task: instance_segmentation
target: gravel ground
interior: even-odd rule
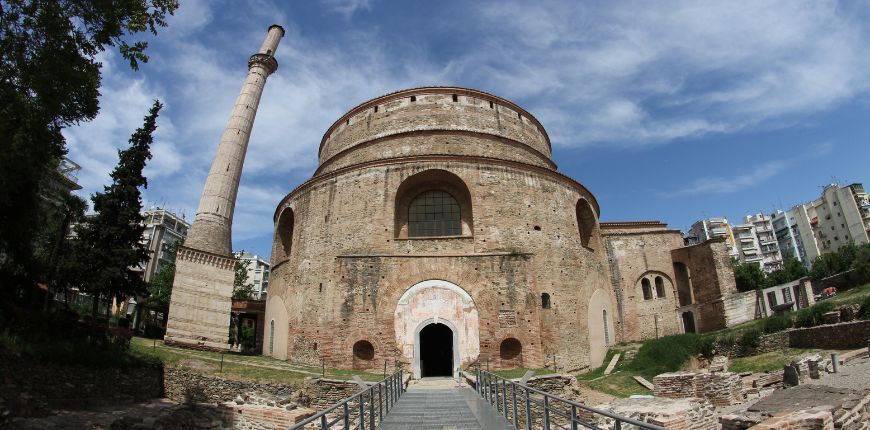
[[[809,384],[818,385],[825,385],[838,388],[846,388],[862,390],[865,389],[870,389],[870,358],[866,357],[853,360],[845,365],[840,365],[838,373],[830,373],[822,372],[819,380],[809,380]]]

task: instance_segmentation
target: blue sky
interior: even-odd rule
[[[314,172],[321,135],[344,112],[363,101],[403,88],[430,85],[455,85],[480,89],[513,100],[535,115],[549,132],[558,169],[587,186],[600,201],[603,221],[659,219],[680,230],[706,215],[738,219],[748,214],[801,203],[818,197],[822,186],[831,182],[870,182],[870,5],[867,1],[591,2],[564,1],[512,2],[333,0],[311,1],[181,1],[181,7],[156,37],[148,37],[151,61],[133,73],[115,52],[104,52],[101,112],[96,120],[65,130],[71,158],[83,166],[79,179],[85,197],[106,185],[118,154],[156,97],[165,103],[146,176],[145,204],[164,206],[192,220],[215,148],[247,71],[246,59],[259,48],[269,24],[281,24],[287,32],[277,51],[279,70],[269,78],[251,138],[234,220],[234,248],[270,254],[273,210],[280,199]]]

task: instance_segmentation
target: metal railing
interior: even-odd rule
[[[403,371],[400,367],[390,376],[383,380],[360,391],[336,404],[325,409],[297,424],[290,426],[288,430],[305,429],[318,429],[325,430],[339,424],[336,428],[344,429],[375,430],[379,425],[385,415],[389,412],[405,391],[403,380]]]
[[[479,395],[518,429],[545,429],[568,429],[575,430],[582,428],[597,430],[626,430],[630,428],[636,428],[656,430],[667,430],[663,427],[642,422],[577,403],[519,383],[480,369],[478,365],[476,370],[476,379],[475,388]],[[601,428],[593,423],[603,421]]]

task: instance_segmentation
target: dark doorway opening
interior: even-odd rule
[[[451,329],[443,324],[431,324],[420,330],[420,365],[422,377],[443,376],[453,376],[453,334]]]
[[[690,311],[682,313],[682,316],[684,325],[685,333],[695,333],[696,331],[693,315],[694,314]]]

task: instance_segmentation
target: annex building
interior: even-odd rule
[[[600,365],[610,344],[685,332],[714,330],[753,318],[738,301],[726,245],[720,238],[685,247],[680,232],[656,221],[600,222],[601,208],[590,190],[557,170],[548,133],[534,116],[511,101],[478,90],[454,87],[428,87],[398,91],[360,104],[337,120],[324,134],[319,151],[319,165],[312,178],[288,194],[277,207],[269,294],[266,302],[264,354],[297,362],[344,368],[378,368],[399,361],[417,376],[446,375],[480,361],[494,367],[539,367],[556,362],[561,370]]]

